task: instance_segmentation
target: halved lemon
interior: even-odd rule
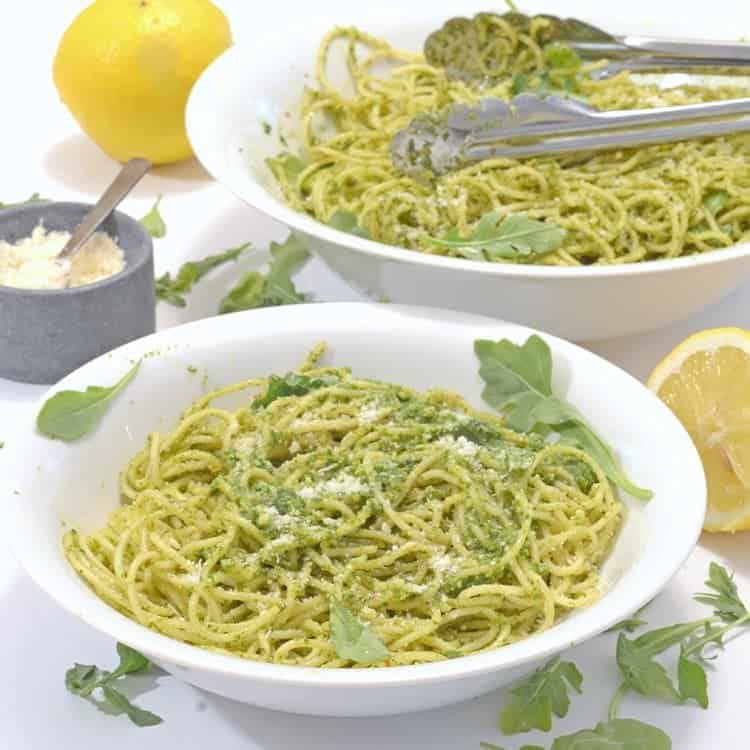
[[[703,331],[690,336],[660,362],[649,377],[648,387],[664,401],[687,429],[701,456],[708,483],[708,509],[704,525],[704,530],[731,532],[750,529],[750,331],[734,328],[722,328]]]

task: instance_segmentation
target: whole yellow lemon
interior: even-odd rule
[[[185,129],[185,108],[192,86],[209,63],[231,45],[231,31],[225,15],[209,0],[98,0],[78,15],[63,35],[54,62],[53,77],[60,96],[82,128],[107,154],[122,162],[139,155],[157,164],[171,163],[190,157],[192,153]]]

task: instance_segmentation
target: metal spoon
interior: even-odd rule
[[[99,227],[145,175],[151,167],[151,163],[147,159],[135,158],[128,161],[122,168],[119,173],[97,202],[74,229],[68,241],[57,257],[56,261],[66,260],[74,256]],[[69,286],[69,268],[65,286]]]

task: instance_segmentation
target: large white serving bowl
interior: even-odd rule
[[[303,88],[314,80],[316,46],[322,35],[334,25],[355,25],[409,49],[419,50],[427,34],[452,16],[470,14],[488,7],[457,0],[406,3],[387,0],[375,3],[353,3],[349,0],[321,0],[301,18],[293,2],[257,3],[252,34],[211,64],[194,88],[187,111],[188,134],[197,156],[212,175],[250,205],[299,232],[329,267],[374,299],[385,297],[393,302],[437,306],[488,315],[535,327],[575,341],[595,340],[650,330],[682,319],[729,294],[750,272],[750,247],[748,243],[698,256],[615,267],[561,268],[485,263],[427,255],[356,237],[334,230],[289,208],[281,198],[264,160],[283,149],[276,138],[263,133],[263,123],[283,123],[284,132],[290,134]],[[750,31],[750,5],[722,0],[712,4],[710,14],[701,3],[675,3],[632,0],[628,3],[606,4],[596,0],[524,1],[524,12],[545,12],[584,18],[611,31],[732,39]],[[332,70],[334,80],[343,72]]]
[[[532,331],[490,319],[453,312],[383,305],[342,303],[279,308],[208,319],[162,332],[127,345],[80,368],[49,392],[115,383],[136,359],[143,358],[141,370],[92,434],[73,444],[46,439],[35,432],[33,416],[6,435],[9,473],[0,478],[3,521],[19,562],[42,589],[83,621],[142,652],[176,676],[207,690],[255,705],[292,712],[336,716],[361,716],[408,712],[461,701],[503,685],[550,656],[598,634],[651,599],[669,580],[693,548],[703,522],[706,490],[701,463],[689,437],[667,407],[629,375],[591,353],[553,337],[545,337],[554,352],[554,390],[574,403],[618,451],[627,473],[656,494],[648,504],[624,497],[627,510],[623,529],[603,569],[603,595],[597,603],[565,619],[546,632],[495,651],[427,665],[369,669],[325,669],[272,665],[221,655],[173,640],[131,621],[97,598],[69,567],[62,553],[61,536],[72,525],[90,532],[118,505],[117,474],[144,443],[149,430],[171,430],[183,409],[204,391],[204,372],[211,388],[249,377],[289,371],[319,340],[328,342],[327,362],[350,365],[357,375],[402,383],[420,389],[436,386],[453,388],[479,407],[482,384],[472,346],[476,338],[524,340]],[[247,397],[236,396],[226,403],[238,407]]]

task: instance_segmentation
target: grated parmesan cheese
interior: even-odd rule
[[[474,443],[463,436],[456,438],[447,434],[438,439],[436,443],[441,446],[451,450],[455,453],[466,458],[471,458],[475,457],[480,449],[480,446]]]

